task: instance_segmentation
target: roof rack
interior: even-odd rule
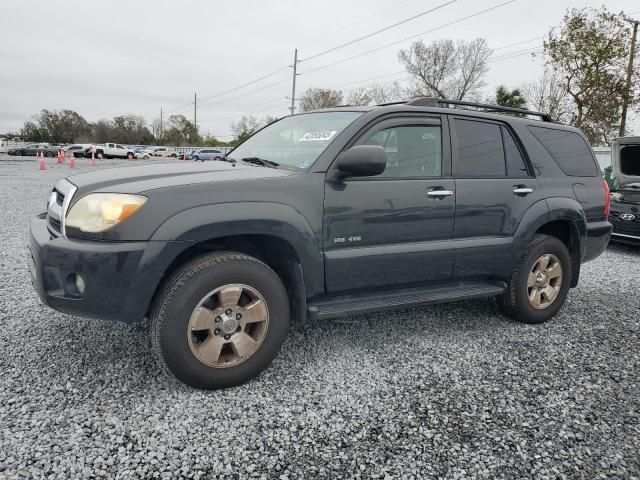
[[[433,97],[417,97],[407,101],[397,102],[382,104],[380,106],[398,105],[402,104],[415,106],[436,107],[441,105],[452,106],[462,106],[482,109],[487,112],[510,113],[535,116],[540,117],[542,121],[549,122],[554,122],[550,115],[545,113],[523,109],[503,106],[458,100],[441,99]]]

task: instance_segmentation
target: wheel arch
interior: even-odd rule
[[[516,243],[517,251],[521,251],[535,234],[546,234],[557,238],[563,242],[567,247],[571,256],[572,272],[570,286],[574,288],[578,284],[581,263],[584,256],[586,245],[586,218],[583,208],[575,199],[563,197],[553,197],[535,204],[527,211],[516,236]],[[546,205],[546,215],[544,211],[544,205]]]
[[[292,318],[302,322],[306,314],[306,298],[324,292],[324,267],[319,238],[305,218],[292,207],[281,204],[248,202],[210,205],[189,209],[171,217],[153,233],[151,240],[169,240],[185,247],[169,261],[156,290],[177,269],[192,258],[213,251],[235,251],[254,256],[270,266],[282,279],[293,302],[291,306]]]

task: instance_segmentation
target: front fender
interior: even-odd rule
[[[308,295],[312,295],[323,291],[324,280],[324,266],[321,253],[320,232],[314,230],[307,219],[298,211],[292,207],[284,204],[265,202],[240,202],[236,203],[222,203],[196,207],[181,211],[168,219],[154,231],[151,240],[178,241],[186,245],[228,236],[257,234],[277,237],[289,243],[296,252],[301,265]]]

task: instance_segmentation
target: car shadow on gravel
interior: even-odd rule
[[[431,342],[455,342],[472,337],[494,336],[498,331],[519,326],[498,313],[494,300],[487,299],[374,313],[333,320],[309,322],[305,325],[292,328],[281,352],[267,372],[268,377],[286,375],[299,370],[301,358],[317,369],[327,362],[341,362],[346,352],[351,356],[363,351],[370,362],[375,362],[378,353],[383,353],[395,345],[417,345],[424,340]],[[129,383],[143,391],[153,387],[180,387],[179,383],[165,375],[154,360],[149,338],[149,321],[125,324],[99,320],[84,319],[66,315],[57,315],[58,321],[50,322],[44,334],[48,337],[47,343],[57,347],[47,356],[45,369],[52,382],[81,381],[85,383],[98,382],[102,391],[121,384],[123,377],[129,379]],[[264,374],[250,384],[259,383]]]

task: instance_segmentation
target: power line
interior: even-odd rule
[[[245,87],[256,83],[260,81],[273,76],[283,71],[288,70],[289,66],[284,67],[279,69],[268,74],[262,76],[258,78],[245,83],[233,88],[213,94],[202,98],[201,100],[205,100],[217,97],[236,91]]]
[[[500,50],[508,48],[515,46],[517,46],[535,41],[543,38],[544,37],[540,36],[531,39],[516,43],[499,47],[492,49],[494,52]]]
[[[493,61],[497,60],[503,57],[510,56],[514,54],[526,53],[530,53],[534,50],[539,50],[542,48],[539,44],[537,46],[511,52],[506,53],[490,59]]]
[[[230,97],[220,100],[199,105],[200,110],[201,108],[217,105],[242,98],[246,98],[245,97],[262,91],[268,89],[286,82],[290,81],[289,77],[285,79],[263,86],[255,90],[239,95],[232,97]]]
[[[545,50],[544,49],[540,47],[536,47],[538,48],[531,50],[523,51],[519,53],[514,52],[514,54],[509,54],[505,55],[495,58],[490,59],[487,63],[504,60],[508,59],[515,58],[527,55],[541,53]]]
[[[381,33],[396,27],[420,17],[445,7],[457,1],[458,0],[449,0],[449,1],[415,15],[411,16],[393,24],[387,26],[363,36],[357,38],[350,41],[318,53],[299,61],[303,62],[308,61],[319,57],[353,44]]]
[[[405,38],[398,41],[395,41],[373,49],[368,50],[359,54],[324,65],[315,68],[302,73],[307,74],[327,68],[367,55],[404,42],[412,39],[438,30],[461,22],[480,15],[497,9],[517,1],[518,0],[510,0],[456,20],[417,34]]]
[[[409,0],[401,0],[396,2],[389,6],[375,12],[368,16],[356,21],[346,25],[318,39],[304,45],[302,48],[306,48],[321,42],[322,41],[353,26],[360,24],[384,12],[396,7],[401,4],[406,2]]]
[[[277,99],[273,99],[267,103],[256,106],[251,109],[253,111],[250,113],[258,113],[264,110],[280,104],[284,104],[282,97]],[[238,117],[247,113],[245,110],[240,112],[235,112],[231,114],[217,117],[201,119],[200,122],[208,122]]]

